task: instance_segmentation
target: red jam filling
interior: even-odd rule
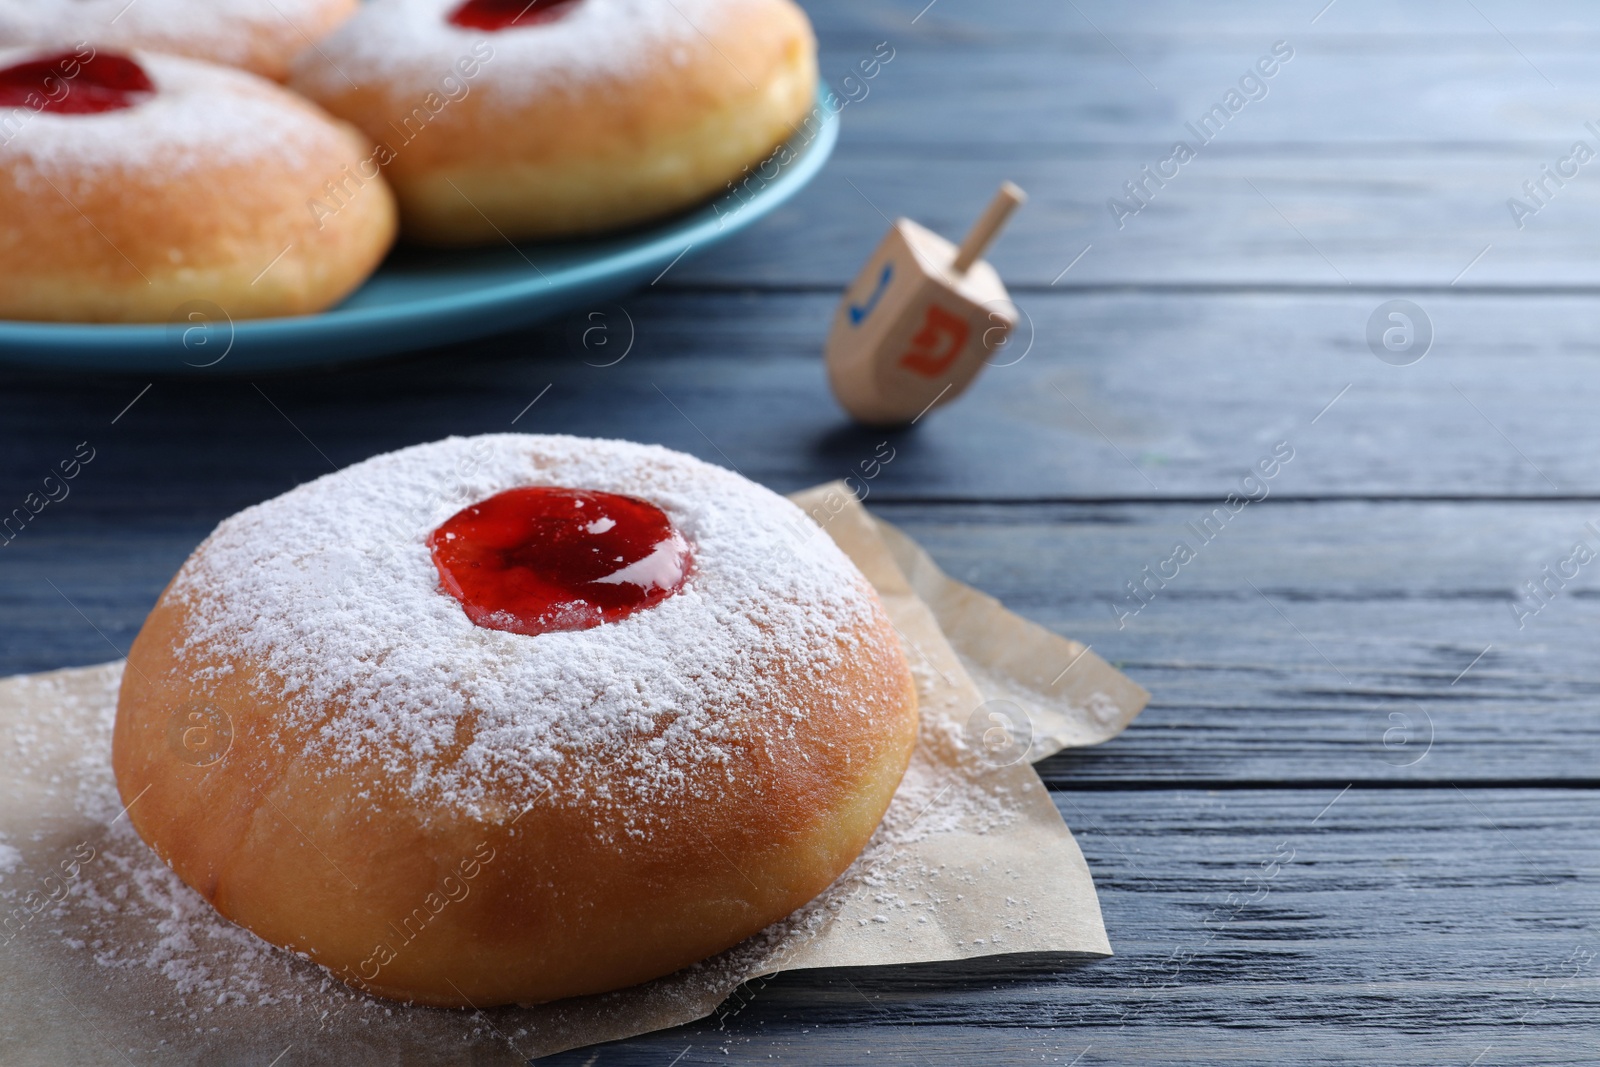
[[[529,635],[586,629],[620,620],[663,601],[684,587],[691,565],[689,546],[660,509],[636,498],[603,492],[552,487],[526,487],[504,491],[458,512],[433,532],[427,540],[444,589],[461,602],[469,620],[481,627]]]
[[[567,15],[578,0],[466,0],[449,17],[448,21],[460,27],[493,31],[538,25],[555,21]]]
[[[155,86],[143,69],[132,59],[117,54],[91,53],[86,59],[77,53],[67,52],[20,63],[0,70],[0,107],[22,107],[62,114],[90,114],[107,112],[131,107],[155,91]]]

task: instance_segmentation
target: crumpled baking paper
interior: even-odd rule
[[[165,867],[133,832],[109,772],[110,741],[121,663],[0,680],[0,1062],[13,1066],[234,1063],[355,1065],[406,1062],[521,1063],[571,1048],[680,1025],[711,1015],[746,981],[788,969],[913,963],[1026,952],[1099,957],[1110,953],[1090,875],[1078,848],[1030,763],[1064,747],[1095,744],[1114,736],[1142,709],[1149,695],[1086,648],[1013,615],[996,601],[945,576],[913,540],[869,515],[841,483],[794,495],[797,503],[848,553],[876,587],[905,645],[920,691],[922,731],[915,758],[878,832],[860,859],[825,893],[799,912],[717,957],[640,987],[547,1005],[459,1011],[403,1006],[352,991],[316,965],[273,947],[220,917]]]

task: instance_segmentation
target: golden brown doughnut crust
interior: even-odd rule
[[[673,971],[732,946],[814,898],[854,860],[876,828],[909,761],[917,728],[915,687],[887,619],[877,632],[843,636],[864,653],[848,675],[832,681],[855,694],[859,706],[879,708],[883,732],[862,733],[858,716],[810,716],[795,736],[777,738],[778,724],[757,719],[734,745],[767,785],[760,800],[731,811],[682,799],[656,813],[672,836],[623,850],[598,831],[586,806],[528,805],[529,797],[503,797],[497,818],[477,820],[417,809],[376,767],[333,777],[269,744],[271,720],[282,711],[244,686],[254,664],[232,664],[234,681],[205,700],[232,719],[232,744],[223,763],[199,768],[179,758],[167,737],[174,711],[199,699],[170,651],[183,639],[185,610],[163,598],[132,647],[122,686],[112,759],[119,788],[135,826],[179,876],[229,918],[271,942],[304,952],[355,987],[392,998],[440,1006],[534,1003],[626,987]],[[591,769],[596,790],[618,775],[613,765]],[[825,765],[802,758],[820,749],[835,757]],[[366,797],[352,796],[352,779],[372,790]],[[793,684],[774,674],[771,685]]]
[[[311,720],[291,717],[284,681],[256,661],[215,644],[182,652],[196,626],[196,608],[168,587],[132,647],[122,683],[112,754],[118,786],[136,828],[178,875],[228,917],[270,941],[307,954],[353,986],[392,998],[443,1006],[531,1003],[616,989],[666,974],[736,944],[817,896],[856,858],[875,830],[909,762],[919,725],[914,684],[894,628],[860,576],[864,621],[831,635],[842,656],[826,675],[780,657],[751,666],[753,688],[784,696],[768,705],[727,708],[717,742],[732,753],[728,770],[718,768],[706,787],[640,790],[629,763],[660,758],[652,735],[621,736],[562,765],[548,789],[532,796],[489,776],[476,808],[413,789],[420,756],[407,756],[404,766],[335,762],[311,744],[319,729],[347,709],[335,700]],[[226,754],[216,763],[186,757],[180,731],[189,723],[229,723]],[[455,743],[435,758],[456,769],[479,726],[479,712],[455,721]],[[683,764],[684,774],[705,774],[704,765]]]
[[[265,151],[238,158],[215,158],[195,167],[173,167],[141,150],[122,161],[109,152],[93,167],[35,163],[29,152],[42,132],[76,134],[88,141],[104,136],[97,121],[118,122],[138,108],[96,116],[33,115],[0,151],[0,201],[8,206],[0,221],[0,318],[102,322],[168,322],[189,301],[212,302],[233,320],[314,313],[339,301],[363,282],[391,247],[396,229],[395,203],[380,174],[364,181],[342,210],[320,217],[308,207],[332,180],[354,189],[352,176],[371,152],[363,135],[279,87],[250,75],[193,61],[135,53],[162,92],[183,92],[174,122],[190,109],[204,109],[209,94],[241,96],[280,110],[299,135],[292,151]]]
[[[354,86],[328,69],[345,66],[343,43],[387,15],[383,4],[370,5],[324,43],[319,53],[304,53],[296,62],[290,85],[387,146],[385,169],[400,201],[403,233],[408,239],[442,246],[570,236],[623,228],[680,210],[712,197],[790,137],[815,102],[817,74],[814,36],[806,16],[791,0],[741,0],[671,50],[686,53],[678,63],[663,49],[625,77],[570,78],[531,94],[498,81],[511,57],[503,39],[511,34],[544,32],[540,27],[483,35],[493,54],[465,97],[429,115],[415,89],[359,75]]]

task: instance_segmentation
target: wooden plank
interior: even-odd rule
[[[1172,136],[1146,146],[1087,146],[1041,155],[1036,145],[1010,152],[966,142],[887,152],[847,145],[815,184],[748,234],[681,265],[661,284],[679,288],[738,287],[842,289],[873,249],[892,217],[906,216],[954,239],[969,225],[998,181],[1010,177],[1029,191],[1030,199],[990,257],[1012,289],[1200,286],[1204,287],[1431,288],[1496,286],[1593,292],[1600,276],[1588,236],[1600,228],[1600,181],[1573,181],[1519,229],[1506,203],[1513,195],[1528,202],[1520,186],[1563,157],[1578,137],[1600,151],[1600,139],[1577,122],[1556,140],[1498,147],[1315,144],[1296,149],[1235,144],[1208,149],[1120,227],[1107,206],[1111,197],[1130,205],[1122,187],[1171,149]],[[927,181],[927,166],[937,167],[941,181]],[[907,166],[907,157],[925,160],[926,166]],[[1300,111],[1296,123],[1318,122]]]
[[[919,539],[951,574],[997,596],[1017,612],[1092,646],[1153,692],[1153,702],[1126,734],[1107,745],[1050,759],[1040,770],[1054,786],[1096,788],[1107,781],[1346,781],[1597,780],[1600,730],[1592,709],[1600,676],[1592,665],[1600,567],[1575,565],[1576,578],[1556,581],[1546,603],[1525,597],[1525,582],[1547,582],[1546,566],[1558,572],[1581,538],[1600,559],[1600,537],[1585,525],[1600,518],[1596,504],[1280,503],[1270,499],[1242,510],[1205,541],[1195,532],[1211,512],[1209,505],[962,508],[882,504],[878,511]],[[1179,540],[1197,553],[1169,582],[1159,576]],[[1127,591],[1129,582],[1141,583],[1142,604]]]
[[[844,103],[845,146],[880,151],[939,148],[972,143],[1047,151],[1081,145],[1166,146],[1206,113],[1233,89],[1253,97],[1233,104],[1226,119],[1205,132],[1209,147],[1405,142],[1413,146],[1566,143],[1596,116],[1589,102],[1597,74],[1584,60],[1597,42],[1594,34],[1554,37],[1516,49],[1491,34],[1467,40],[1426,35],[1376,42],[1364,33],[1335,38],[1279,26],[1210,43],[1163,35],[1128,35],[1116,51],[1086,27],[1081,35],[965,33],[936,38],[885,27],[825,43],[819,70]],[[1277,43],[1279,63],[1262,88],[1238,83]],[[868,81],[859,61],[875,55],[889,61]],[[951,69],[963,70],[961,81],[940,76]],[[1016,111],[998,109],[995,100],[1014,102]]]
[[[427,358],[291,379],[161,380],[112,426],[151,379],[65,378],[0,371],[0,432],[9,461],[0,475],[0,514],[19,505],[45,473],[85,440],[101,450],[66,502],[40,516],[39,531],[76,512],[126,517],[180,516],[205,525],[305,480],[383,451],[448,435],[498,431],[559,432],[655,441],[730,467],[782,492],[849,475],[889,439],[896,456],[872,486],[875,499],[1222,499],[1276,442],[1289,441],[1297,456],[1272,488],[1280,496],[1500,496],[1544,498],[1600,495],[1600,451],[1582,447],[1600,403],[1600,377],[1593,374],[1600,305],[1591,299],[1412,294],[1434,324],[1434,349],[1416,366],[1394,367],[1373,356],[1364,337],[1368,320],[1387,295],[1020,294],[1019,363],[987,370],[966,396],[905,432],[887,435],[852,427],[827,392],[820,354],[834,302],[827,295],[726,295],[651,294],[631,301],[635,344],[614,367],[567,340],[579,317],[493,345],[468,345]]]
[[[1445,789],[1416,791],[1106,792],[1056,795],[1096,874],[1116,957],[1082,965],[1010,958],[966,965],[790,974],[751,988],[727,1005],[722,1019],[542,1061],[564,1067],[727,1063],[863,1064],[1330,1063],[1570,1064],[1600,1057],[1600,961],[1594,929],[1600,910],[1595,884],[1600,796],[1591,791]]]
[[[806,0],[805,7],[822,33],[862,32],[873,27],[898,26],[939,38],[957,29],[970,34],[1054,36],[1067,34],[1097,39],[1110,52],[1095,30],[1196,44],[1237,35],[1258,35],[1276,30],[1315,25],[1319,33],[1359,35],[1369,48],[1380,48],[1395,38],[1430,36],[1442,42],[1473,40],[1507,46],[1497,27],[1525,48],[1538,41],[1585,40],[1593,10],[1581,0],[1547,0],[1532,8],[1510,0],[1477,0],[1470,6],[1447,0],[1416,0],[1401,6],[1377,0],[1317,0],[1311,3],[1287,5],[1269,0],[1216,0],[1201,7],[1181,0],[1150,0],[1134,6],[1111,0],[1077,0],[1068,6],[1049,0],[1009,0],[1002,4],[986,4],[978,0]]]
[[[1158,284],[1447,285],[1488,248],[1466,277],[1474,284],[1594,287],[1600,278],[1583,238],[1600,220],[1600,182],[1544,178],[1581,139],[1598,151],[1594,45],[1578,9],[1430,4],[1393,14],[1387,5],[1342,0],[1318,20],[1268,4],[1229,4],[1201,16],[1172,5],[1127,13],[1112,5],[985,5],[969,0],[942,0],[914,23],[905,5],[827,6],[813,13],[825,30],[822,71],[844,100],[844,141],[835,165],[803,197],[756,232],[674,272],[674,284],[841,286],[869,251],[889,216],[905,214],[950,235],[962,231],[1000,177],[1014,177],[1034,199],[995,257],[1011,285],[1049,285],[1086,246],[1094,247],[1060,284]],[[1215,135],[1203,140],[1185,127],[1219,102],[1276,40],[1287,40],[1295,55]],[[1166,159],[1180,138],[1199,153],[1164,184],[1141,177],[1140,168]],[[1142,181],[1150,205],[1119,221],[1107,207],[1112,198],[1137,207],[1123,186]],[[1519,221],[1507,207],[1512,197],[1539,211]],[[880,70],[870,64],[881,43],[894,55]],[[1547,183],[1537,200],[1522,190],[1527,180]]]

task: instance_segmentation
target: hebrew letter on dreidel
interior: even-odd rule
[[[859,326],[873,310],[885,292],[893,276],[893,263],[886,263],[881,272],[876,287],[867,300],[861,305],[850,305],[848,311],[849,317],[852,325]]]
[[[912,339],[910,349],[901,356],[899,364],[912,372],[930,378],[937,377],[945,372],[965,348],[969,333],[968,323],[962,318],[935,304],[929,304],[922,326]]]

